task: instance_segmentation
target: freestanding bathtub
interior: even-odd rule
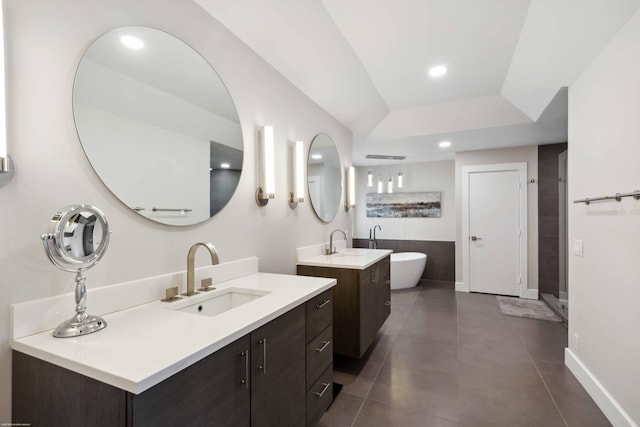
[[[391,278],[390,289],[401,289],[413,287],[419,283],[425,268],[427,259],[427,255],[423,253],[411,252],[401,252],[390,254],[390,274]]]

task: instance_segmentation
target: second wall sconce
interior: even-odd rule
[[[292,146],[292,167],[293,191],[289,193],[289,199],[288,201],[290,208],[295,209],[299,202],[304,202],[305,166],[304,145],[303,141],[296,141]]]
[[[275,172],[274,149],[274,134],[273,127],[269,126],[264,126],[261,133],[259,152],[259,185],[256,191],[255,199],[259,206],[266,206],[269,200],[275,198]]]
[[[347,168],[347,185],[345,205],[345,211],[347,211],[356,204],[355,199],[355,170],[353,166]]]

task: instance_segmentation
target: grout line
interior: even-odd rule
[[[362,409],[368,398],[368,396],[379,375],[379,374],[387,360],[389,354],[390,354],[398,334],[399,334],[403,327],[409,314],[413,308],[418,296],[422,290],[422,284],[419,285],[420,289],[416,293],[405,316],[404,317],[398,330],[393,336],[391,340],[391,344],[382,361],[375,375],[373,380],[364,396],[361,404],[357,411],[352,423],[351,422],[351,427],[354,426],[359,416]],[[391,307],[393,308],[393,304]]]
[[[568,423],[558,405],[541,373],[535,360],[528,349],[524,340],[517,328],[512,324],[508,325],[513,329],[527,352],[528,356],[544,386],[547,392],[558,412],[565,426],[568,427]]]

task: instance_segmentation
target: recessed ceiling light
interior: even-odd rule
[[[134,36],[128,35],[124,35],[120,37],[120,42],[125,46],[131,49],[138,50],[143,48],[144,46],[144,42],[140,39]]]
[[[440,147],[443,148],[447,148],[451,146],[451,142],[449,141],[441,141],[439,144]]]
[[[224,169],[228,169],[230,168],[230,164],[228,163],[222,163],[221,162],[220,167]]]
[[[310,156],[312,157],[311,158],[315,160],[317,160],[322,159],[322,155],[320,154],[314,154]]]
[[[444,65],[437,65],[430,68],[429,68],[428,72],[429,76],[435,78],[444,76],[447,72],[448,71],[446,66]]]

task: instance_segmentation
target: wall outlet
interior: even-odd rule
[[[579,335],[576,333],[573,334],[574,338],[574,350],[578,351],[579,349]]]
[[[574,239],[573,246],[573,251],[575,255],[583,257],[583,241],[580,239]]]

